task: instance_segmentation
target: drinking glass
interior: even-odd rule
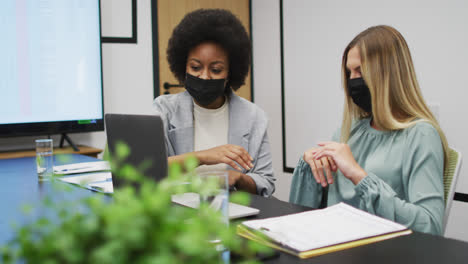
[[[202,189],[199,194],[200,199],[200,203],[206,203],[212,208],[216,210],[220,211],[223,217],[223,221],[227,224],[229,223],[229,218],[228,209],[229,199],[228,176],[228,172],[225,170],[218,170],[214,171],[209,171],[197,173],[206,188]]]
[[[199,202],[207,204],[212,208],[216,210],[221,212],[222,217],[222,221],[227,225],[229,225],[229,196],[228,175],[228,171],[224,170],[215,170],[213,171],[198,172],[198,175],[202,183],[202,186],[207,187],[201,189],[199,195]],[[215,237],[209,241],[216,245],[216,249],[220,252],[220,256],[223,263],[230,263],[230,253],[224,246],[219,238]]]
[[[53,139],[39,139],[34,142],[36,142],[36,159],[37,171],[39,180],[46,180],[50,178],[53,174]]]

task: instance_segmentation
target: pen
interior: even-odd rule
[[[86,167],[81,167],[77,168],[65,169],[60,170],[57,172],[62,172],[73,171],[85,169],[91,168],[93,168],[88,166]]]

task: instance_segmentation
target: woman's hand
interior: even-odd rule
[[[242,173],[241,172],[229,170],[228,173],[228,181],[229,187],[231,187],[235,186],[240,179],[241,179],[242,175]]]
[[[201,164],[208,165],[212,165],[222,163],[224,163],[239,171],[243,170],[234,162],[236,162],[246,170],[250,170],[253,166],[252,162],[253,158],[249,154],[243,147],[235,145],[230,144],[226,144],[209,149],[195,152],[195,156],[197,157]]]
[[[256,184],[254,180],[249,176],[238,171],[229,170],[228,173],[228,182],[230,187],[234,186],[239,190],[241,190],[249,192],[253,194],[256,194],[257,190],[256,189]]]
[[[337,167],[333,159],[329,159],[328,157],[324,157],[320,159],[315,159],[314,156],[320,148],[311,148],[304,153],[303,160],[308,163],[311,169],[313,175],[317,183],[320,183],[324,188],[328,184],[332,184],[333,180],[332,171],[336,173]]]
[[[312,156],[312,159],[316,160],[322,160],[327,157],[335,163],[337,168],[342,172],[344,176],[352,181],[356,185],[364,178],[368,175],[359,165],[354,158],[349,145],[343,143],[333,142],[322,142],[317,145],[321,146],[316,150]]]

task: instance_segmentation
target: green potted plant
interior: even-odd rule
[[[235,224],[226,225],[219,213],[208,206],[203,205],[197,210],[171,204],[171,194],[188,192],[211,187],[194,184],[179,184],[190,181],[190,177],[197,176],[193,173],[198,162],[193,158],[188,158],[183,166],[176,164],[169,167],[169,177],[158,183],[147,179],[140,174],[136,168],[123,164],[113,171],[114,176],[123,177],[127,180],[137,182],[140,187],[138,192],[131,185],[113,193],[112,200],[104,195],[98,194],[71,202],[51,203],[46,196],[42,205],[54,211],[54,216],[42,216],[32,222],[17,228],[15,238],[1,248],[2,259],[4,263],[15,263],[19,262],[56,264],[87,263],[113,264],[120,263],[224,263],[220,246],[210,240],[214,235],[222,241],[222,248],[245,256],[241,263],[255,263],[252,259],[257,251],[268,251],[269,249],[250,241],[243,240],[235,234]],[[120,144],[116,151],[116,158],[112,161],[115,166],[131,153],[124,144]],[[236,193],[230,197],[240,203],[248,203],[248,196],[244,193]],[[81,208],[76,210],[70,208]]]

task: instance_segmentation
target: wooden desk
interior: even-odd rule
[[[82,145],[78,145],[79,150],[78,152],[73,150],[72,147],[54,148],[53,152],[55,153],[53,154],[80,154],[92,157],[97,158],[97,155],[102,152],[102,149],[95,148]],[[8,159],[17,158],[29,157],[33,157],[37,156],[35,150],[19,150],[21,151],[16,151],[0,152],[0,159]]]

